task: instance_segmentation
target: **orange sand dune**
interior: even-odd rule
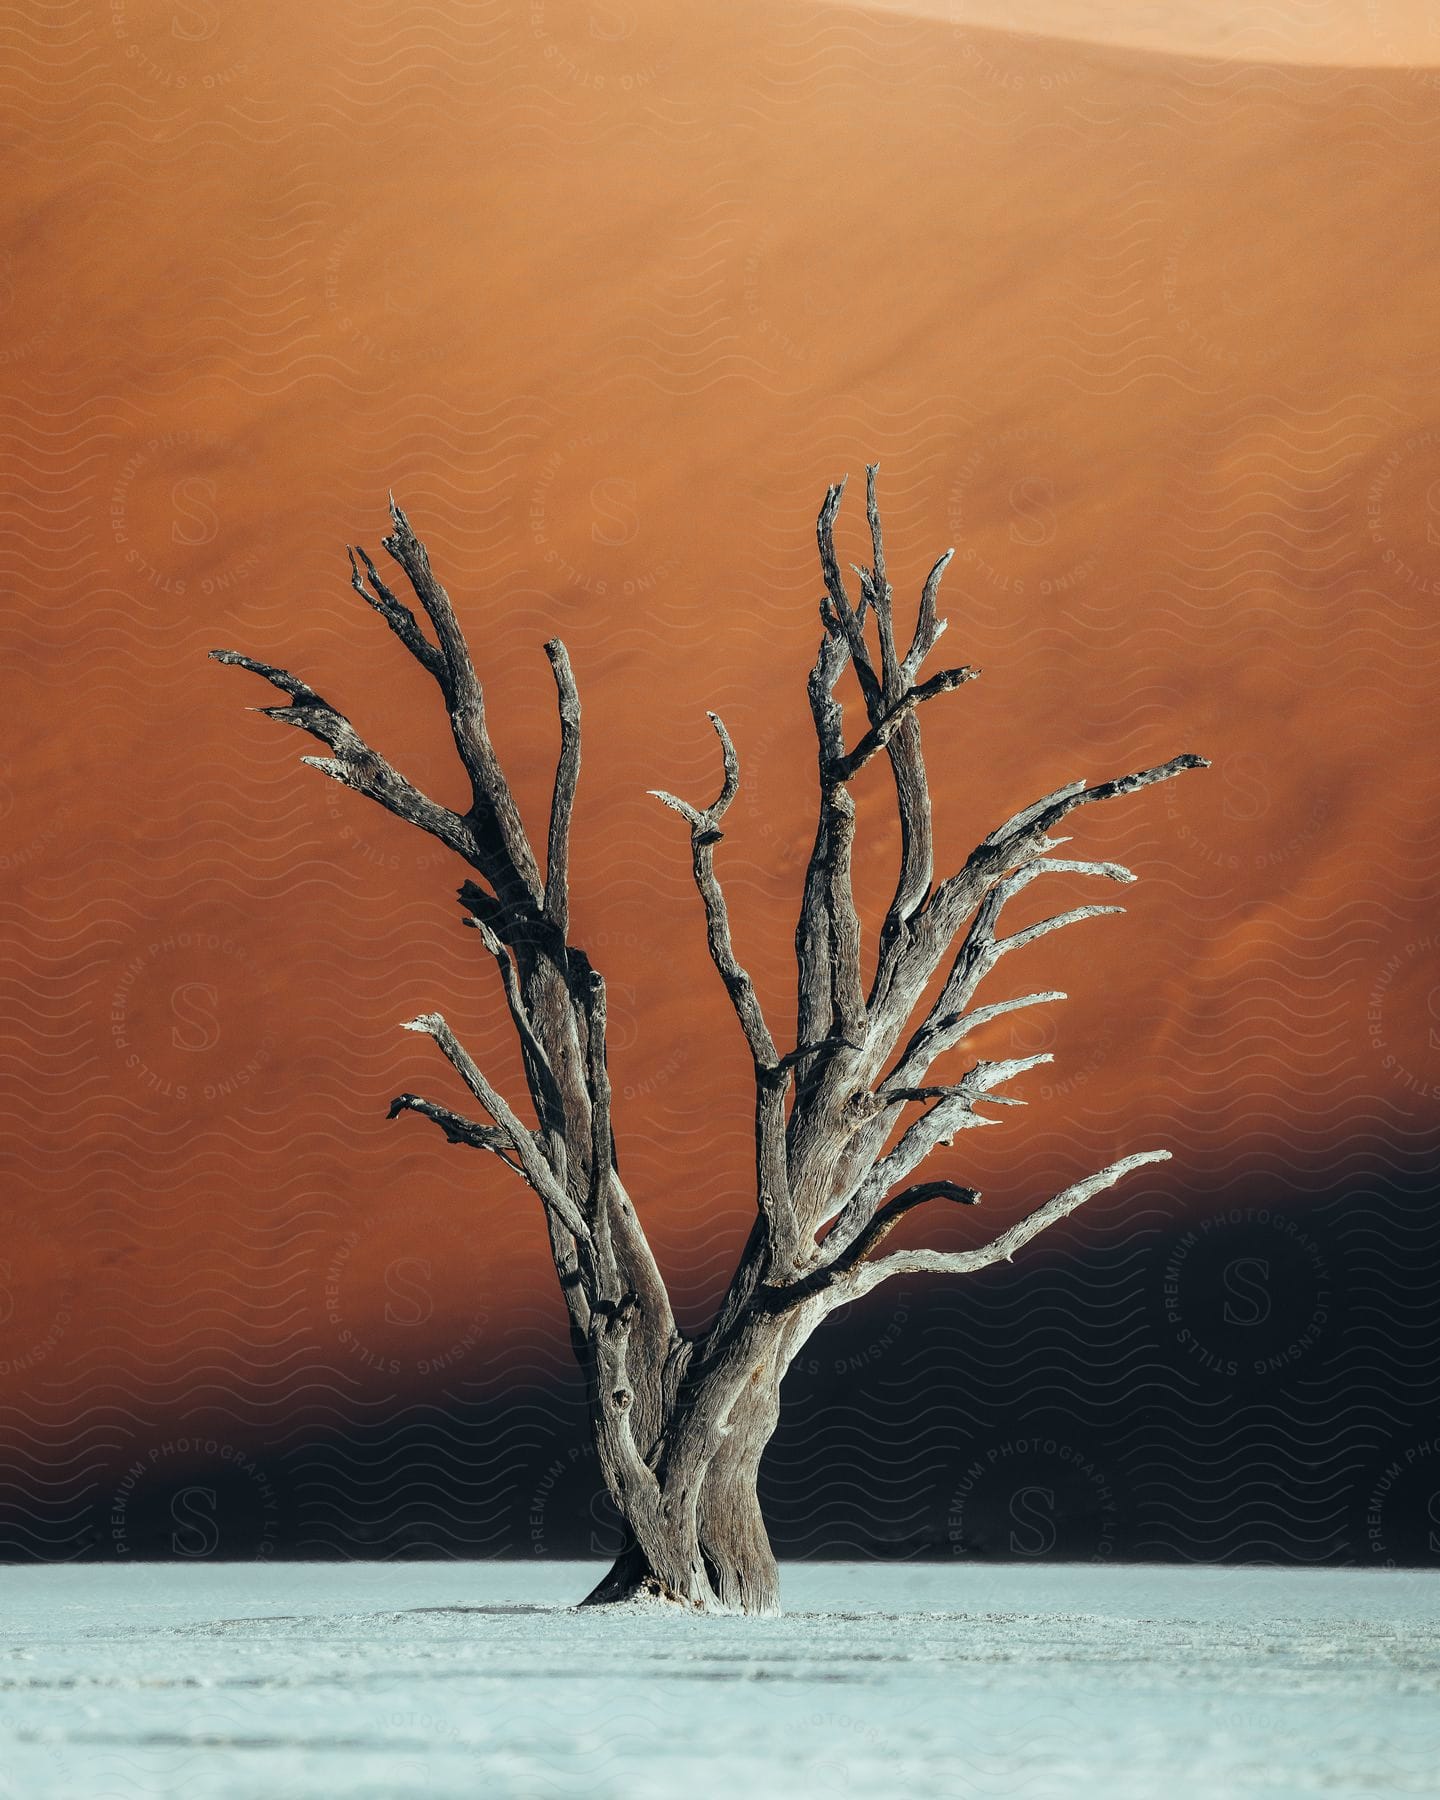
[[[247,713],[267,692],[204,654],[230,644],[303,672],[425,787],[456,800],[457,777],[426,686],[347,586],[345,543],[377,545],[392,484],[462,606],[519,797],[540,834],[556,737],[542,638],[561,633],[579,674],[587,736],[574,874],[576,934],[610,978],[622,1164],[689,1320],[716,1294],[743,1237],[750,1203],[745,1055],[705,949],[680,826],[645,790],[706,796],[719,778],[705,709],[725,716],[745,780],[721,860],[740,943],[780,1035],[792,1028],[791,928],[814,795],[804,680],[816,637],[813,517],[827,481],[879,458],[892,576],[907,597],[950,543],[945,653],[986,673],[926,718],[942,863],[1040,792],[1198,749],[1216,768],[1080,822],[1075,847],[1134,865],[1131,913],[1048,939],[1004,988],[1067,987],[1067,1005],[995,1030],[986,1050],[1055,1051],[1006,1125],[945,1162],[986,1188],[989,1226],[1120,1151],[1168,1143],[1176,1161],[1094,1206],[1115,1221],[1238,1199],[1300,1205],[1314,1170],[1387,1168],[1435,1122],[1433,707],[1440,555],[1434,324],[1436,99],[1412,35],[1331,56],[1319,25],[1288,68],[1254,33],[1223,39],[1219,61],[1103,43],[994,30],[989,17],[748,3],[690,22],[657,3],[175,6],[23,8],[3,26],[5,566],[5,1300],[0,1351],[20,1440],[119,1454],[136,1431],[208,1429],[238,1443],[473,1368],[559,1369],[566,1351],[534,1206],[504,1175],[384,1107],[406,1087],[459,1103],[447,1071],[397,1022],[439,1004],[498,1081],[518,1079],[490,970],[452,901],[459,867],[297,763],[298,739]],[[862,797],[866,907],[884,900],[898,838],[879,769]],[[861,553],[854,489],[842,531]]]
[[[1216,0],[1164,0],[1150,4],[1116,4],[1114,0],[867,0],[868,9],[949,23],[962,39],[981,31],[1000,31],[1188,56],[1241,61],[1411,69],[1418,74],[1440,64],[1440,21],[1428,0],[1300,0],[1300,4],[1216,4]]]

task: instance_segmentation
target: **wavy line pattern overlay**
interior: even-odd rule
[[[808,1348],[762,1478],[777,1547],[789,1556],[1032,1557],[1386,1565],[1440,1561],[1440,1231],[1434,1201],[1440,1015],[1433,725],[1440,646],[1440,442],[1433,326],[1440,45],[1403,3],[1272,7],[1223,32],[1202,8],[1150,9],[1128,44],[1088,5],[878,7],[744,0],[698,24],[651,0],[326,0],[325,4],[20,0],[0,25],[3,658],[0,843],[0,1553],[9,1558],[606,1555],[613,1547],[538,1217],[501,1171],[384,1110],[437,1071],[399,1022],[440,1004],[487,1071],[516,1092],[517,1056],[443,853],[304,769],[205,650],[238,643],[319,683],[422,788],[458,800],[442,719],[348,584],[343,545],[376,542],[393,486],[460,601],[522,808],[542,818],[556,741],[541,641],[563,635],[580,679],[588,735],[573,867],[575,933],[610,979],[616,1112],[627,1176],[687,1324],[702,1319],[738,1255],[751,1209],[747,1061],[707,959],[682,842],[646,792],[712,783],[711,707],[735,736],[744,776],[722,860],[741,950],[780,1033],[794,1020],[790,937],[806,851],[813,749],[802,687],[817,633],[813,517],[828,480],[878,457],[896,590],[910,595],[944,546],[954,656],[986,672],[926,723],[942,864],[1035,794],[1196,749],[1213,772],[1084,824],[1084,847],[1141,873],[1130,916],[1046,941],[1022,979],[1074,995],[1062,1008],[995,1021],[983,1054],[1055,1053],[1012,1121],[938,1170],[984,1188],[985,1208],[946,1225],[956,1244],[1129,1148],[1168,1144],[1175,1159],[970,1285],[890,1284]],[[880,773],[862,791],[860,882],[872,922],[899,849]]]

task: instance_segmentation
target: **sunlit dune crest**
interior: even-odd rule
[[[1428,0],[1202,0],[863,0],[862,10],[948,22],[959,32],[998,31],[1218,60],[1287,63],[1344,67],[1427,67],[1440,65],[1440,11]]]

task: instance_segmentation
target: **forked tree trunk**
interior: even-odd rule
[[[699,1610],[767,1614],[779,1613],[779,1573],[758,1499],[759,1466],[778,1422],[780,1384],[798,1345],[795,1334],[778,1321],[768,1343],[755,1348],[746,1377],[705,1453],[682,1470],[666,1471],[663,1445],[660,1455],[661,1474],[659,1515],[632,1524],[627,1515],[627,1542],[610,1570],[585,1601],[589,1605],[652,1599],[670,1600]],[[680,1402],[703,1414],[712,1398],[700,1387]],[[612,1498],[625,1512],[626,1497],[607,1468]],[[637,1537],[637,1526],[650,1547],[648,1554]]]
[[[742,1417],[735,1422],[705,1473],[699,1503],[701,1550],[718,1604],[727,1610],[763,1614],[779,1613],[779,1574],[758,1498],[758,1476],[761,1459],[779,1420],[779,1376],[778,1371],[768,1368],[742,1404]]]
[[[433,1038],[489,1119],[477,1121],[409,1092],[392,1100],[390,1113],[418,1112],[450,1140],[499,1157],[540,1199],[575,1352],[588,1384],[595,1441],[608,1490],[628,1529],[628,1544],[590,1603],[657,1597],[692,1609],[777,1612],[778,1576],[757,1498],[758,1465],[778,1419],[780,1385],[793,1356],[825,1316],[898,1272],[966,1273],[1000,1260],[1130,1170],[1168,1157],[1163,1149],[1130,1155],[1078,1181],[978,1249],[876,1251],[901,1218],[930,1201],[974,1204],[979,1194],[951,1178],[908,1180],[920,1163],[962,1129],[998,1123],[978,1106],[1016,1103],[994,1091],[1050,1055],[975,1064],[959,1075],[932,1069],[972,1032],[1005,1012],[1066,997],[1048,991],[973,1007],[975,989],[1001,957],[1061,927],[1121,908],[1085,905],[1000,936],[1002,906],[1040,874],[1132,881],[1122,866],[1054,858],[1052,829],[1077,810],[1206,765],[1192,754],[1092,787],[1075,780],[1011,816],[938,884],[918,710],[979,673],[963,666],[918,679],[944,628],[935,606],[948,551],[924,581],[913,639],[900,655],[871,466],[865,495],[873,558],[854,602],[839,571],[833,532],[844,483],[829,488],[816,525],[822,577],[821,644],[807,687],[818,747],[818,819],[796,927],[796,1045],[778,1050],[751,979],[737,960],[713,854],[740,781],[734,744],[713,713],[725,771],[720,794],[708,808],[657,795],[687,821],[710,952],[751,1052],[755,1080],[756,1222],[714,1323],[698,1341],[678,1332],[664,1282],[619,1175],[612,1132],[604,982],[569,936],[569,834],[580,765],[580,701],[563,644],[546,644],[559,702],[560,736],[543,873],[488,732],[484,696],[454,607],[394,498],[385,549],[403,570],[433,632],[433,640],[363,550],[351,553],[352,585],[440,689],[472,797],[463,813],[437,804],[366,744],[346,717],[290,672],[226,650],[211,655],[265,677],[289,702],[261,711],[324,742],[332,755],[304,760],[438,840],[475,872],[458,896],[493,959],[520,1045],[533,1127],[494,1089],[437,1012],[408,1023]],[[902,862],[866,986],[852,882],[856,776],[882,753],[892,765]],[[856,677],[869,728],[848,748],[836,683],[848,667]]]
[[[588,1606],[631,1602],[653,1598],[674,1601],[700,1611],[777,1615],[780,1611],[779,1572],[764,1522],[757,1491],[758,1460],[733,1461],[722,1454],[706,1474],[699,1548],[706,1581],[703,1589],[695,1585],[687,1594],[676,1591],[671,1570],[687,1566],[688,1550],[677,1535],[671,1542],[671,1567],[658,1573],[631,1537],[601,1581],[581,1603]]]

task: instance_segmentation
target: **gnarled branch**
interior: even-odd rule
[[[589,1179],[586,1210],[597,1240],[598,1284],[603,1299],[618,1304],[623,1281],[621,1272],[615,1260],[610,1225],[610,1182],[614,1158],[611,1106],[612,1098],[606,1056],[607,997],[603,978],[591,968],[586,970],[587,1048],[587,1081],[592,1099]]]
[[[686,819],[691,827],[693,875],[704,905],[710,953],[733,1005],[758,1068],[773,1068],[779,1058],[750,976],[735,957],[726,903],[714,867],[714,846],[724,837],[719,824],[739,789],[738,759],[732,741],[721,719],[712,712],[707,714],[721,744],[724,772],[720,794],[708,808],[697,808],[667,792],[653,789],[650,794]]]
[[[719,825],[739,789],[739,767],[734,745],[721,719],[713,712],[708,715],[721,745],[723,765],[722,789],[709,807],[697,808],[667,792],[653,789],[651,795],[686,819],[691,828],[692,872],[705,909],[709,952],[725,986],[751,1052],[756,1084],[756,1133],[757,1209],[767,1228],[754,1245],[755,1256],[768,1263],[778,1257],[790,1258],[794,1251],[794,1220],[787,1168],[784,1103],[792,1063],[779,1057],[751,978],[735,957],[726,903],[714,866],[714,847],[724,837]]]
[[[932,889],[930,802],[917,720],[921,701],[963,684],[975,671],[957,668],[920,683],[919,667],[944,630],[936,605],[948,554],[936,560],[924,584],[911,648],[902,661],[895,654],[893,613],[872,466],[867,471],[867,511],[874,554],[870,570],[858,569],[860,601],[850,603],[834,552],[834,529],[844,482],[828,488],[817,525],[827,633],[809,683],[819,753],[820,813],[796,937],[799,990],[796,1097],[786,1134],[804,1258],[845,1256],[882,1210],[886,1193],[955,1128],[993,1122],[975,1111],[968,1077],[952,1086],[925,1082],[931,1063],[980,1024],[1016,1007],[1063,996],[1054,991],[971,1010],[974,989],[1000,958],[1064,927],[1121,908],[1086,905],[1067,910],[1001,938],[995,927],[1002,905],[1043,872],[1075,873],[1127,883],[1135,877],[1120,865],[1051,856],[1063,839],[1048,835],[1072,811],[1208,765],[1191,754],[1093,786],[1074,781],[1022,809],[985,837],[959,872]],[[857,992],[860,957],[849,874],[854,823],[844,783],[883,747],[895,773],[902,834],[901,871],[881,932],[874,980],[866,997]],[[847,662],[853,663],[870,727],[848,751],[835,686]],[[885,1149],[902,1107],[917,1100],[934,1102],[888,1154]],[[932,1004],[923,998],[958,934],[952,967]],[[868,614],[877,617],[878,668],[864,637]],[[819,1252],[812,1248],[826,1221],[834,1222]],[[992,1103],[1019,1103],[995,1094]]]
[[[452,735],[472,785],[472,816],[489,852],[489,878],[518,898],[522,890],[537,905],[544,897],[537,866],[510,788],[488,734],[483,692],[449,595],[433,574],[427,551],[391,494],[392,533],[382,540],[383,548],[401,566],[434,629],[446,670],[445,689]]]
[[[364,563],[368,588],[357,564],[357,549],[347,545],[347,554],[350,562],[352,587],[387,623],[395,635],[410,653],[431,675],[448,695],[449,686],[446,660],[442,653],[425,637],[413,612],[385,583],[368,553],[362,548],[358,549],[359,560]]]
[[[817,541],[827,598],[821,609],[827,635],[810,678],[809,693],[819,752],[820,810],[796,937],[799,983],[800,1092],[805,1093],[829,1056],[860,1052],[870,1028],[868,1013],[913,914],[923,904],[933,873],[931,810],[917,714],[922,704],[973,680],[980,672],[969,665],[945,670],[917,686],[919,667],[944,630],[935,610],[939,580],[952,552],[938,560],[926,581],[910,648],[902,663],[896,655],[892,590],[886,577],[875,464],[867,466],[866,506],[872,545],[871,570],[858,569],[862,600],[852,606],[839,571],[833,529],[846,482],[829,487],[817,521]],[[876,980],[867,1000],[861,974],[859,924],[854,905],[851,852],[854,829],[853,802],[845,787],[882,748],[888,754],[895,782],[901,830],[901,866],[882,930]],[[852,751],[845,750],[842,711],[832,694],[847,660],[854,665],[869,724]],[[878,676],[864,636],[867,613],[876,616],[881,668]]]
[[[450,1143],[466,1145],[491,1151],[519,1173],[523,1173],[511,1150],[509,1137],[494,1126],[485,1126],[415,1094],[406,1092],[397,1096],[391,1101],[387,1117],[393,1120],[403,1112],[410,1111],[429,1119],[438,1126]]]
[[[589,1226],[542,1157],[532,1135],[462,1047],[442,1015],[433,1012],[404,1023],[403,1029],[430,1035],[467,1086],[485,1108],[509,1144],[524,1175],[547,1208],[579,1242],[588,1242],[591,1235]]]
[[[1171,1153],[1163,1149],[1132,1154],[1071,1185],[984,1246],[972,1250],[945,1252],[922,1249],[897,1251],[854,1267],[836,1286],[845,1299],[857,1298],[893,1275],[907,1273],[971,1273],[999,1261],[1009,1261],[1028,1241],[1136,1168],[1170,1159]]]
[[[549,826],[544,911],[563,940],[568,931],[568,877],[570,831],[580,766],[580,701],[565,646],[557,638],[544,645],[555,679],[561,730],[561,746],[556,768]]]
[[[914,1100],[933,1100],[926,1110],[907,1127],[892,1150],[878,1159],[836,1218],[821,1248],[822,1261],[833,1262],[870,1226],[888,1192],[907,1177],[941,1144],[950,1144],[959,1130],[993,1125],[995,1121],[976,1111],[976,1103],[1021,1104],[991,1091],[1036,1066],[1054,1061],[1049,1052],[1018,1059],[979,1062],[957,1082],[928,1088],[901,1088],[883,1093],[883,1105],[870,1129],[882,1144],[900,1108]]]
[[[834,545],[834,526],[848,477],[828,488],[817,519],[817,538],[822,574],[828,598],[827,625],[832,622],[844,639],[868,708],[883,703],[884,688],[875,672],[864,635],[867,602],[863,595],[858,609],[852,605],[840,573]]]
[[[604,1061],[604,1009],[592,1006],[590,966],[581,951],[567,942],[569,845],[580,759],[579,699],[567,654],[557,640],[547,645],[560,716],[560,736],[543,883],[514,799],[489,737],[483,693],[455,607],[433,571],[427,552],[392,495],[386,553],[402,568],[419,607],[418,615],[387,583],[364,548],[349,552],[351,585],[440,688],[458,753],[471,782],[471,803],[463,813],[438,805],[398,773],[362,739],[344,715],[291,673],[226,650],[215,655],[264,677],[286,695],[289,705],[260,710],[321,740],[332,754],[305,760],[442,841],[475,871],[459,892],[499,970],[507,1007],[517,1034],[539,1131],[522,1126],[434,1015],[415,1025],[432,1033],[496,1122],[493,1130],[410,1095],[396,1103],[399,1110],[420,1111],[455,1140],[492,1150],[517,1167],[543,1200],[555,1263],[582,1366],[590,1356],[591,1309],[622,1291],[636,1296],[632,1333],[644,1344],[648,1370],[636,1380],[637,1419],[651,1439],[660,1430],[664,1364],[678,1341],[665,1285],[608,1153],[610,1171],[600,1215],[608,1236],[606,1256],[596,1255],[589,1212],[596,1137],[608,1141],[608,1094],[597,1085]]]
[[[290,697],[289,705],[251,709],[269,718],[301,730],[327,744],[335,753],[332,758],[303,757],[304,763],[365,796],[434,837],[468,861],[478,864],[480,849],[470,820],[429,799],[361,738],[348,719],[299,678],[284,670],[253,659],[235,651],[222,649],[209,652],[211,659],[256,673]]]
[[[936,1198],[967,1205],[979,1204],[981,1192],[944,1178],[913,1184],[890,1198],[855,1238],[843,1250],[809,1274],[783,1287],[768,1289],[761,1297],[762,1303],[775,1312],[787,1312],[805,1300],[834,1289],[858,1265],[866,1260],[910,1211]]]
[[[1083,920],[1125,910],[1115,906],[1084,906],[1047,918],[1004,938],[997,936],[998,919],[1005,904],[1039,876],[1048,873],[1084,874],[1123,883],[1135,882],[1135,876],[1121,865],[1052,858],[1038,858],[991,885],[956,953],[949,975],[923,1022],[915,1031],[893,1071],[879,1089],[883,1095],[920,1078],[939,1055],[975,1027],[976,1017],[965,1011],[978,986],[1003,955],[1025,947],[1052,932]],[[991,1018],[1019,1003],[1003,1003],[997,1010],[986,1009]],[[1032,1000],[1064,997],[1048,994],[1028,997]]]
[[[832,769],[837,780],[848,782],[882,749],[889,747],[892,739],[906,720],[926,701],[954,690],[979,676],[980,670],[967,665],[942,671],[916,687],[911,687],[890,705],[858,742],[853,750],[838,760]]]

